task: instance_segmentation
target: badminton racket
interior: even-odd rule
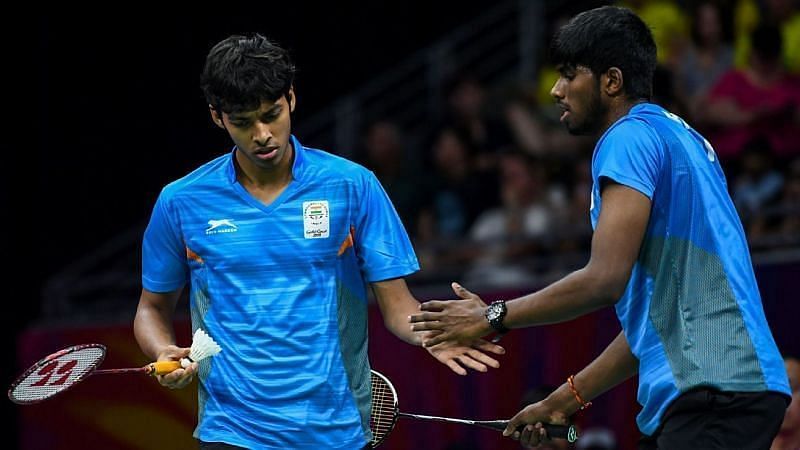
[[[397,394],[394,387],[387,377],[373,369],[371,373],[372,393],[370,427],[374,436],[370,443],[372,448],[378,447],[392,431],[398,418],[404,418],[445,422],[477,426],[494,430],[503,431],[507,426],[510,420],[471,420],[403,413],[399,411]],[[565,439],[572,443],[579,439],[574,425],[542,424],[548,435],[547,437]],[[524,426],[520,426],[517,430],[521,432]]]
[[[92,375],[105,374],[140,373],[153,376],[167,374],[181,367],[181,361],[164,361],[154,362],[142,367],[110,369],[97,369],[104,359],[106,352],[106,347],[101,344],[84,344],[66,348],[45,357],[30,367],[19,377],[13,382],[8,391],[8,398],[15,403],[25,405],[41,402],[69,389]]]

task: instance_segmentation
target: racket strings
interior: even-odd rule
[[[70,387],[84,378],[101,362],[105,354],[105,349],[101,347],[90,346],[86,347],[78,346],[58,352],[43,359],[32,367],[17,381],[9,392],[9,399],[21,404],[37,402],[50,397]]]
[[[374,374],[372,374],[372,397],[371,404],[372,410],[370,427],[373,432],[373,437],[372,444],[374,445],[382,441],[383,439],[393,428],[396,417],[396,398],[393,389],[382,379]]]

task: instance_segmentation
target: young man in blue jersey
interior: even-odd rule
[[[657,51],[648,27],[631,10],[606,6],[579,14],[556,33],[551,52],[561,74],[551,92],[563,112],[561,119],[571,133],[598,137],[593,156],[590,219],[595,230],[588,265],[539,291],[517,299],[485,305],[478,296],[455,284],[453,289],[462,300],[425,303],[411,321],[413,330],[439,333],[424,345],[474,338],[515,328],[565,321],[613,305],[623,330],[598,358],[540,402],[527,407],[514,416],[505,432],[528,446],[537,445],[545,434],[538,422],[562,423],[600,394],[638,373],[638,399],[643,407],[636,420],[643,435],[641,448],[766,449],[778,430],[790,393],[783,363],[765,319],[743,229],[727,191],[726,181],[711,145],[679,117],[650,102]]]
[[[203,449],[362,449],[370,441],[370,369],[367,353],[367,282],[372,288],[388,329],[410,344],[421,345],[421,334],[408,328],[407,317],[420,307],[402,279],[420,267],[399,217],[374,175],[361,166],[328,153],[305,147],[291,133],[291,113],[295,110],[294,67],[287,52],[260,35],[225,38],[208,53],[201,81],[214,124],[228,132],[236,147],[165,187],[159,195],[143,240],[143,288],[133,328],[142,351],[155,360],[175,360],[187,355],[190,349],[176,347],[172,322],[175,305],[187,281],[190,286],[190,308],[193,328],[202,328],[223,347],[221,354],[159,378],[162,384],[172,388],[185,387],[196,374],[199,379],[199,422],[194,434]],[[433,356],[459,374],[499,366],[487,353],[502,354],[504,349],[479,339],[427,348]]]

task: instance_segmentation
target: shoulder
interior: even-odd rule
[[[169,200],[179,196],[193,194],[195,191],[211,184],[218,184],[225,179],[225,170],[230,161],[231,156],[230,153],[226,153],[200,166],[184,176],[167,184],[162,190],[161,195],[161,200]]]
[[[340,156],[316,148],[304,147],[304,152],[303,156],[306,162],[305,166],[305,176],[314,178],[318,181],[333,180],[337,180],[355,184],[363,183],[367,182],[374,177],[373,173],[365,167],[357,163]]]
[[[660,142],[650,118],[646,117],[642,114],[629,114],[616,122],[607,130],[598,142],[598,149],[609,147],[617,147],[624,146],[626,147],[650,144],[657,144]]]

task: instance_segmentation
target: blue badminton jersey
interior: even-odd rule
[[[370,370],[367,354],[367,293],[365,283],[402,277],[419,270],[418,262],[401,221],[376,177],[364,167],[322,151],[304,147],[292,136],[294,152],[293,180],[274,202],[267,206],[252,196],[237,181],[233,153],[217,158],[162,189],[143,240],[143,288],[155,292],[171,292],[189,283],[193,330],[201,326],[224,350],[199,367],[199,422],[194,436],[204,441],[223,442],[248,448],[271,449],[361,449],[371,438],[369,427],[370,399]]]
[[[704,386],[727,391],[775,391],[789,395],[788,381],[783,362],[767,324],[753,270],[743,228],[728,193],[724,175],[711,145],[680,118],[658,106],[646,103],[637,105],[608,129],[597,143],[592,160],[593,189],[590,215],[595,227],[601,210],[600,184],[608,179],[639,191],[651,199],[651,213],[640,253],[623,296],[616,305],[616,312],[633,353],[639,360],[639,381],[638,400],[643,408],[637,419],[640,430],[648,436],[656,431],[666,408],[679,394],[695,387]]]

